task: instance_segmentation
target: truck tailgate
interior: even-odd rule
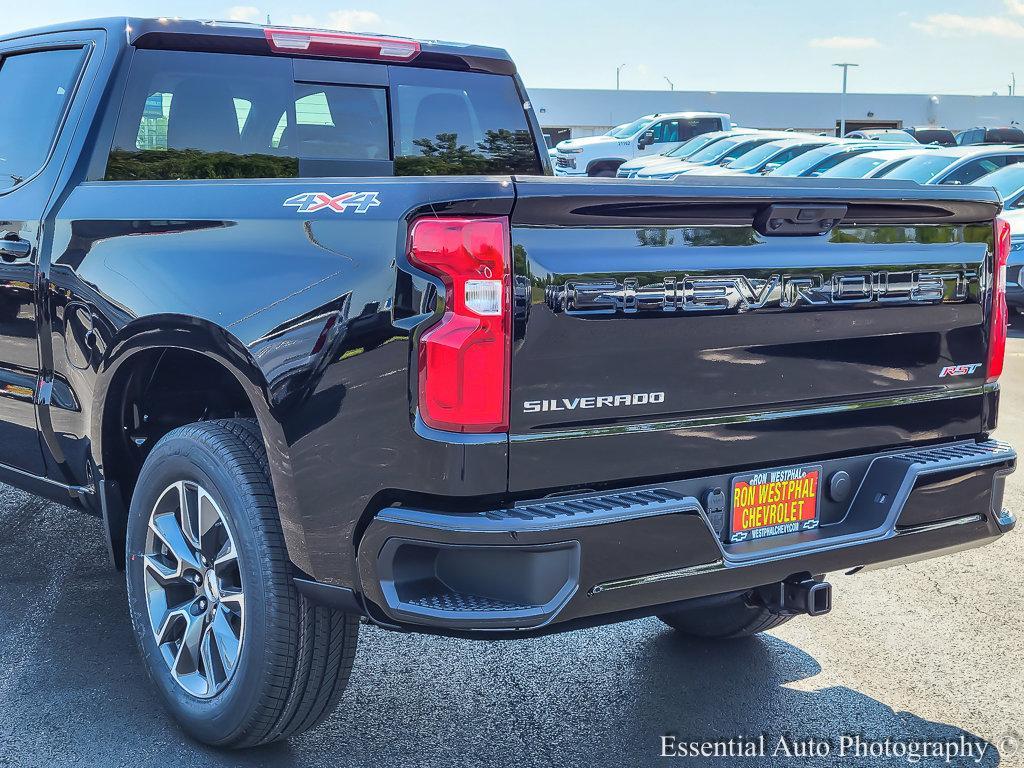
[[[729,179],[645,184],[624,180],[516,179],[517,199],[512,221],[516,319],[512,367],[510,490],[517,492],[570,485],[595,486],[616,480],[678,476],[718,468],[783,465],[811,458],[985,432],[995,387],[985,385],[994,219],[1000,205],[989,191],[876,182],[755,179],[740,185]],[[804,216],[839,212],[840,222],[824,234],[772,236],[767,216]]]

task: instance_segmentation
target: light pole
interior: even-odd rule
[[[663,76],[666,81],[669,85],[671,91],[674,91],[674,83],[667,76]]]
[[[840,129],[839,136],[844,138],[846,131],[846,122],[845,103],[847,91],[848,68],[860,66],[854,63],[838,63],[833,65],[834,66],[842,68],[843,72],[840,112]]]
[[[622,69],[628,65],[624,63],[616,67],[616,90],[620,90],[620,77]]]

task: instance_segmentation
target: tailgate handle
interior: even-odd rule
[[[754,228],[761,234],[767,236],[825,235],[847,215],[847,205],[807,205],[773,204],[760,211],[754,219]]]

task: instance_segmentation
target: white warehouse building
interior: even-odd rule
[[[686,111],[724,112],[730,114],[734,123],[746,127],[773,129],[791,129],[833,133],[840,124],[840,97],[839,93],[600,90],[531,88],[530,96],[543,130],[556,142],[568,138],[602,134],[610,128],[647,114]],[[849,93],[846,97],[847,129],[925,126],[941,126],[957,131],[979,126],[1000,127],[1024,123],[1024,97],[995,95],[989,96]]]

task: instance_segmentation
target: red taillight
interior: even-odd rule
[[[440,321],[419,337],[419,411],[424,423],[434,429],[465,433],[508,432],[509,423],[511,333],[510,240],[507,220],[502,218],[441,218],[420,219],[412,225],[409,238],[409,262],[442,280],[446,289],[445,311]]]
[[[421,50],[419,42],[407,39],[305,30],[281,29],[264,29],[265,36],[272,51],[285,54],[378,60],[409,61],[418,56]]]
[[[995,246],[988,357],[987,366],[987,382],[995,382],[1002,373],[1007,339],[1008,309],[1006,299],[1006,270],[1011,248],[1011,233],[1009,221],[998,217],[995,222]]]

